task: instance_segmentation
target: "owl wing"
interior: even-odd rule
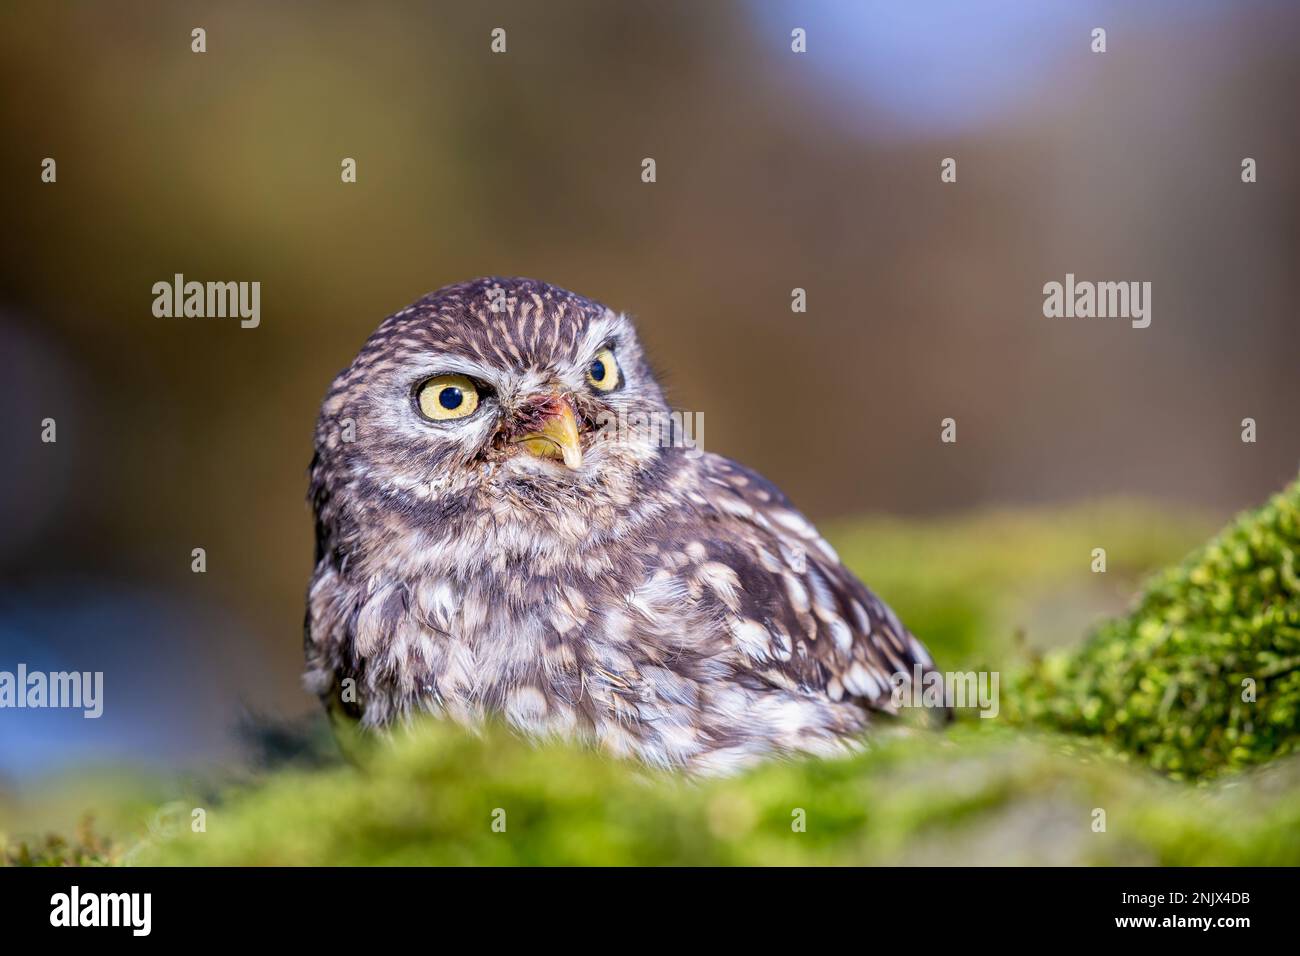
[[[690,577],[699,600],[709,604],[730,633],[738,659],[746,661],[753,674],[775,685],[825,693],[832,701],[851,700],[876,710],[895,712],[893,675],[909,684],[934,666],[924,646],[903,626],[894,612],[844,567],[833,549],[775,486],[755,472],[718,455],[705,454],[695,461],[700,479],[687,494],[694,506],[691,525],[683,528]]]

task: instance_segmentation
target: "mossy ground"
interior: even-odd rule
[[[10,839],[9,862],[231,864],[1300,864],[1300,756],[1285,756],[1296,740],[1296,492],[1294,488],[1151,582],[1131,617],[1119,616],[1145,575],[1187,553],[1210,529],[1202,519],[1123,503],[918,522],[868,520],[829,529],[842,555],[925,639],[945,670],[994,669],[1004,672],[1001,718],[990,721],[967,715],[942,732],[895,726],[877,732],[865,752],[844,760],[773,762],[735,779],[688,782],[567,746],[530,747],[499,727],[478,736],[433,723],[378,749],[362,771],[346,764],[279,770],[215,787],[162,782],[155,789],[155,803],[206,810],[206,831],[194,834],[182,813],[178,825],[151,826],[137,796],[78,787],[82,808],[98,813],[102,828],[52,846]],[[1107,548],[1107,573],[1090,571],[1095,547]],[[1245,675],[1256,679],[1256,702],[1239,701]],[[9,832],[30,831],[22,816],[9,813]]]
[[[740,778],[691,783],[640,771],[568,747],[533,748],[501,730],[477,739],[447,726],[424,727],[382,754],[363,772],[350,767],[283,774],[210,811],[206,834],[181,828],[173,839],[150,846],[138,859],[177,864],[721,865],[987,863],[1101,864],[1288,863],[1300,862],[1300,761],[1287,761],[1251,787],[1190,788],[1064,741],[963,724],[944,733],[889,733],[853,759],[768,764]],[[1106,812],[1104,833],[1093,830],[1098,808]]]

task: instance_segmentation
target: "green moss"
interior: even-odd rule
[[[183,831],[171,840],[150,844],[136,860],[161,864],[346,865],[390,864],[599,865],[1018,863],[1300,864],[1300,757],[1269,769],[1274,786],[1190,788],[1056,737],[963,725],[943,733],[883,732],[865,753],[843,760],[770,763],[738,778],[689,783],[568,746],[533,747],[498,728],[476,737],[447,724],[431,723],[381,749],[368,767],[282,773],[210,810],[206,833]],[[1105,831],[1094,829],[1097,809],[1105,810]]]
[[[1005,712],[1010,719],[1101,738],[1110,746],[1178,777],[1196,777],[1259,763],[1293,751],[1300,736],[1300,576],[1296,575],[1300,540],[1300,485],[1298,481],[1254,513],[1245,514],[1180,565],[1158,574],[1145,589],[1133,614],[1101,626],[1078,650],[1049,654],[1014,681]]]
[[[70,840],[52,833],[35,840],[20,840],[11,842],[0,835],[0,866],[106,866],[122,862],[122,851],[112,840],[96,829],[93,818],[85,816],[77,827],[76,837]]]

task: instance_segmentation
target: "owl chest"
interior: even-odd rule
[[[572,589],[510,586],[490,581],[484,586],[448,578],[429,578],[408,589],[407,610],[386,648],[380,670],[392,674],[420,674],[417,688],[446,704],[478,710],[504,708],[513,690],[531,687],[549,699],[582,684],[582,663],[592,657],[589,646],[594,643],[586,601]]]
[[[690,598],[675,591],[632,589],[627,597],[561,585],[523,599],[490,579],[478,584],[432,577],[373,596],[368,604],[385,611],[362,609],[353,650],[364,688],[363,720],[380,726],[408,714],[428,712],[471,726],[495,716],[530,734],[586,740],[621,756],[636,756],[661,766],[747,759],[774,745],[801,750],[805,734],[821,735],[837,718],[825,703],[728,680],[736,664],[725,652],[709,653],[716,640],[702,637],[717,626]],[[381,630],[366,637],[366,623]]]
[[[488,581],[485,586],[432,576],[407,589],[404,615],[378,647],[367,668],[372,692],[388,698],[380,708],[387,712],[427,709],[470,723],[492,714],[503,714],[511,724],[539,732],[582,733],[610,721],[624,722],[631,716],[653,720],[663,699],[657,691],[669,673],[656,663],[671,655],[654,649],[615,597],[552,582],[531,590]]]

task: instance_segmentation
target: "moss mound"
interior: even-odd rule
[[[381,749],[367,768],[283,772],[208,809],[206,832],[194,833],[185,827],[130,854],[128,862],[192,865],[542,865],[1065,864],[1300,864],[1300,756],[1257,771],[1257,785],[1190,788],[1055,736],[961,724],[944,733],[884,732],[867,752],[845,760],[773,762],[737,778],[690,783],[565,745],[536,748],[497,728],[479,737],[436,721]]]
[[[1015,682],[1005,713],[1012,719],[1077,734],[1098,735],[1114,748],[1177,777],[1197,777],[1258,763],[1295,750],[1300,735],[1300,496],[1298,481],[1253,513],[1248,512],[1178,566],[1162,572],[1148,584],[1131,616],[1102,625],[1079,649],[1046,656]]]

